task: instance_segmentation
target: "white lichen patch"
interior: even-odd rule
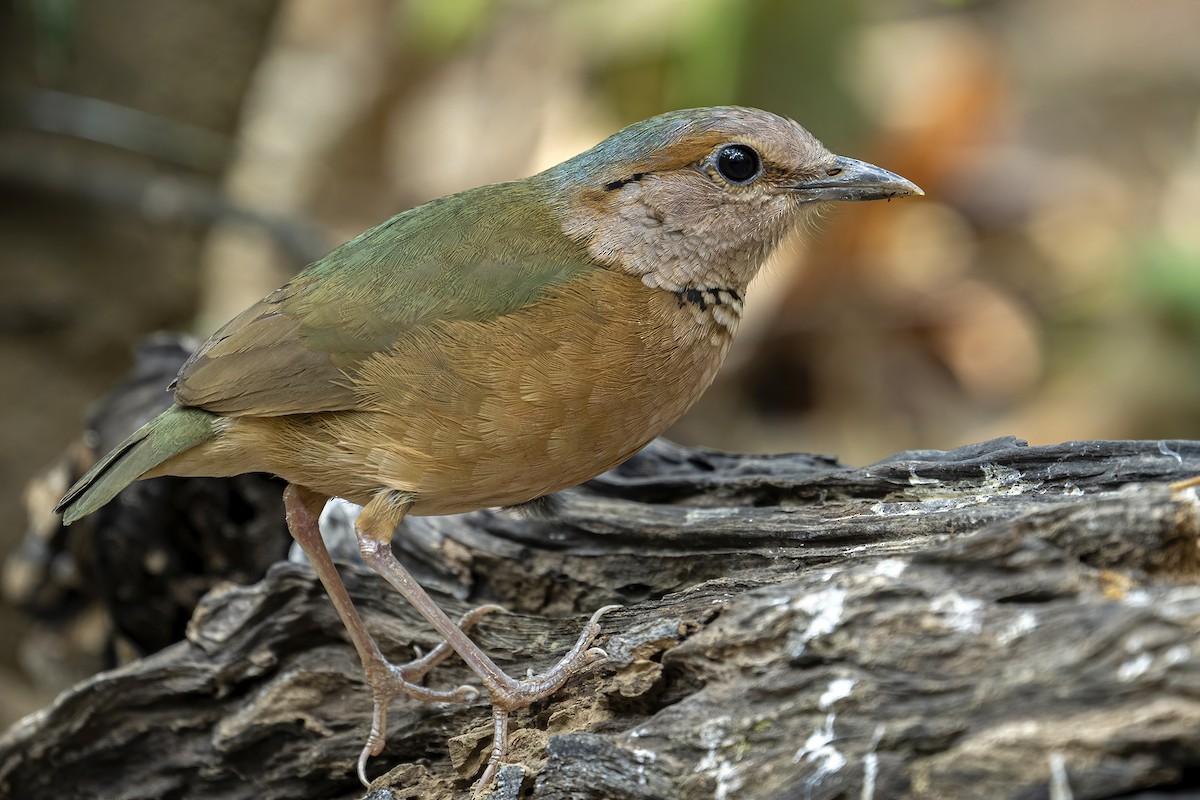
[[[861,796],[862,800],[874,800],[879,765],[878,746],[885,732],[885,726],[881,724],[876,726],[872,739],[869,750],[865,755],[863,761],[863,782]]]
[[[1190,648],[1184,644],[1180,644],[1174,646],[1167,650],[1163,657],[1167,666],[1189,662],[1192,657]]]
[[[647,783],[645,768],[647,764],[653,764],[656,760],[656,755],[653,751],[642,749],[634,749],[632,754],[637,763],[636,774],[637,782],[639,786],[645,786]]]
[[[1042,487],[1042,481],[1025,481],[1025,475],[1017,469],[997,464],[984,464],[980,466],[983,474],[983,488],[988,496],[1017,496]]]
[[[1120,680],[1127,682],[1135,680],[1148,673],[1157,662],[1161,670],[1178,664],[1190,662],[1192,656],[1190,648],[1184,644],[1174,645],[1160,654],[1143,649],[1144,643],[1141,638],[1134,636],[1125,643],[1125,650],[1133,655],[1118,667],[1117,676]]]
[[[1049,792],[1051,800],[1073,800],[1073,794],[1071,790],[1064,757],[1061,753],[1053,752],[1048,757],[1048,762],[1050,773]]]
[[[713,800],[730,800],[738,796],[737,792],[742,788],[743,781],[736,766],[737,758],[728,758],[721,749],[734,745],[732,741],[726,738],[726,734],[731,724],[731,717],[721,716],[704,722],[699,731],[700,744],[707,750],[693,771],[710,775],[716,784]]]
[[[810,641],[833,632],[842,620],[847,591],[837,586],[830,586],[819,591],[804,594],[792,600],[792,608],[809,615],[808,624],[804,630],[792,637],[789,650],[793,656],[801,655]]]
[[[1030,610],[1026,609],[1021,611],[1006,625],[996,635],[996,641],[1003,646],[1022,637],[1036,629],[1038,622],[1036,614]]]
[[[749,524],[753,522],[752,518],[746,519],[744,509],[736,508],[691,508],[686,511],[684,519],[684,524],[704,523],[734,517]]]
[[[1117,675],[1120,680],[1128,682],[1134,680],[1147,672],[1153,664],[1154,658],[1152,654],[1147,652],[1142,652],[1121,664],[1118,670]]]
[[[837,702],[849,696],[856,683],[855,679],[849,678],[838,678],[831,681],[828,687],[818,699],[818,706],[820,710],[826,711]]]
[[[982,621],[980,612],[983,605],[983,601],[973,598],[966,598],[955,592],[950,592],[933,599],[930,608],[942,617],[942,621],[946,626],[955,630],[967,633],[979,633],[982,629]]]
[[[913,467],[909,467],[909,484],[914,486],[927,485],[937,485],[942,482],[934,478],[926,478],[918,475]]]
[[[896,558],[888,558],[880,561],[875,564],[874,570],[876,574],[893,579],[899,578],[907,568],[909,563],[907,560]]]
[[[835,714],[829,713],[823,725],[814,730],[793,756],[793,763],[810,765],[815,769],[805,782],[811,789],[816,787],[829,776],[840,772],[846,765],[847,759],[834,745],[835,737],[834,730]]]

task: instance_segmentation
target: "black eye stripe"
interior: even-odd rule
[[[646,173],[636,173],[628,177],[613,181],[605,185],[605,191],[614,191],[630,183],[640,182],[646,175]]]
[[[716,157],[715,164],[717,172],[725,179],[734,184],[746,184],[757,178],[761,171],[761,160],[757,152],[752,148],[743,144],[731,144],[721,148]]]

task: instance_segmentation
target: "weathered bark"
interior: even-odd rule
[[[23,661],[34,665],[42,688],[58,691],[100,669],[155,651],[182,639],[189,618],[199,598],[222,580],[247,583],[260,579],[271,564],[286,556],[290,541],[283,518],[282,480],[259,474],[242,475],[231,480],[167,478],[136,483],[126,488],[113,502],[68,529],[49,511],[61,495],[98,458],[171,403],[171,395],[163,390],[199,341],[162,333],[144,340],[136,349],[136,365],[125,379],[89,412],[86,435],[54,469],[33,481],[27,492],[30,524],[21,546],[6,562],[2,585],[8,599],[23,608],[38,623],[33,640],[22,643]]]
[[[1200,471],[1200,442],[1086,442],[1036,448],[1005,438],[949,452],[910,452],[858,470],[812,456],[737,456],[656,443],[624,466],[529,513],[502,511],[408,521],[398,539],[401,555],[455,614],[482,601],[500,601],[513,612],[490,615],[472,635],[512,673],[550,662],[573,641],[583,613],[610,601],[626,605],[603,620],[606,659],[568,683],[555,697],[513,717],[513,749],[494,796],[553,798],[1079,798],[1197,796],[1200,753],[1200,500],[1165,483]],[[0,738],[0,794],[15,797],[358,798],[352,765],[369,727],[370,697],[336,615],[308,566],[283,562],[252,586],[221,585],[203,598],[189,623],[186,640],[78,685]],[[487,756],[491,719],[483,700],[457,706],[395,704],[387,750],[373,762],[377,799],[464,797]],[[430,630],[374,575],[351,565],[343,573],[370,626],[397,660],[436,643]],[[452,660],[430,676],[439,685],[471,682],[465,667]]]

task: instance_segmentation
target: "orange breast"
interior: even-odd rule
[[[631,275],[598,269],[526,310],[485,322],[454,322],[415,331],[364,366],[354,387],[366,401],[362,410],[245,422],[248,428],[285,426],[262,467],[315,490],[363,502],[382,487],[413,493],[415,514],[447,514],[491,506],[516,504],[581,482],[623,461],[668,427],[692,405],[713,378],[727,351],[732,333],[670,292],[648,288]]]

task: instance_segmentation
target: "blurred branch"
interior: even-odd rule
[[[94,153],[83,155],[46,143],[8,142],[0,151],[0,184],[11,184],[72,195],[103,205],[128,209],[160,223],[209,224],[219,221],[234,221],[256,226],[267,232],[288,258],[300,264],[309,263],[327,252],[329,237],[322,226],[308,218],[270,214],[236,203],[208,179],[188,177],[126,162],[116,163]]]
[[[113,146],[187,168],[219,175],[233,153],[233,141],[229,138],[204,128],[107,101],[53,90],[7,88],[0,91],[0,121],[13,126],[62,135]]]

